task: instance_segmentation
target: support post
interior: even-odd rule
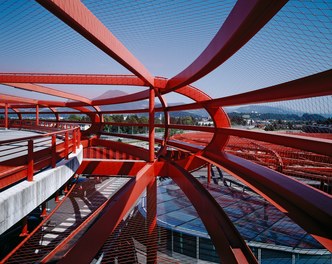
[[[52,136],[52,147],[51,145],[52,153],[51,164],[52,168],[55,168],[56,166],[56,136],[54,133]]]
[[[34,166],[33,153],[33,140],[29,140],[28,143],[28,153],[27,160],[27,180],[29,181],[33,181]]]
[[[155,92],[153,88],[151,86],[149,93],[149,162],[153,162],[155,157],[154,151],[155,135],[154,123],[155,103]]]
[[[55,113],[56,120],[56,124],[55,127],[58,128],[59,127],[60,117],[58,113]]]
[[[9,124],[8,119],[8,103],[5,103],[5,129],[8,129],[8,122]]]
[[[77,128],[77,147],[78,149],[80,145],[81,135],[80,128]]]
[[[207,166],[207,183],[210,184],[211,182],[211,163],[208,163]]]
[[[148,184],[147,189],[147,217],[148,235],[147,256],[147,263],[157,263],[157,251],[158,247],[157,240],[158,242],[157,223],[157,214],[156,216],[157,207],[156,202],[157,204],[157,188],[156,179],[154,176],[154,179]]]
[[[72,130],[72,149],[73,153],[76,153],[76,129]]]
[[[39,126],[39,106],[37,103],[36,108],[36,126]]]
[[[68,159],[69,152],[68,147],[69,143],[68,140],[69,142],[68,137],[68,131],[66,131],[65,134],[65,143],[64,141],[65,149],[65,159]]]

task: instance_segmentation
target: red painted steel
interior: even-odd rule
[[[257,261],[249,248],[231,221],[223,210],[206,189],[202,186],[200,182],[183,168],[173,162],[170,161],[165,164],[166,170],[162,172],[158,175],[171,177],[182,190],[194,206],[197,212],[204,224],[219,255],[221,262],[226,263],[257,263]]]
[[[23,179],[28,178],[29,181],[33,180],[33,175],[34,171],[38,171],[48,166],[56,167],[56,161],[60,159],[65,157],[65,143],[60,143],[56,146],[56,135],[63,135],[67,130],[60,130],[52,132],[31,137],[27,137],[23,138],[0,141],[1,146],[18,143],[27,142],[28,146],[28,155],[24,155],[19,157],[6,160],[0,163],[0,190],[19,181]],[[37,151],[33,151],[33,140],[41,139],[45,139],[44,142],[48,141],[48,137],[52,137],[52,143],[50,147]],[[73,142],[70,142],[69,148],[74,149]],[[78,130],[78,128],[74,128],[67,131]],[[77,144],[79,144],[79,138],[77,138]],[[28,128],[32,128],[29,125]],[[20,128],[23,126],[19,126]]]
[[[85,157],[94,158],[84,160],[77,173],[118,175],[123,174],[137,177],[102,209],[103,214],[81,239],[62,259],[63,264],[91,260],[99,249],[109,232],[113,231],[146,187],[149,200],[147,216],[149,226],[148,237],[153,243],[149,244],[147,257],[149,264],[156,261],[156,197],[156,183],[154,175],[171,176],[193,203],[204,223],[222,260],[226,263],[257,263],[252,254],[231,222],[209,194],[188,172],[204,166],[208,169],[208,184],[211,179],[211,164],[221,167],[243,182],[288,215],[328,249],[332,251],[331,197],[324,193],[294,180],[280,172],[308,179],[314,179],[331,186],[331,176],[330,167],[326,167],[332,155],[332,140],[245,130],[230,128],[230,122],[227,115],[221,107],[281,101],[332,95],[332,69],[292,81],[241,94],[214,99],[189,84],[201,78],[223,63],[256,34],[282,7],[288,1],[239,0],[214,38],[207,47],[191,65],[170,80],[162,77],[153,77],[143,66],[79,0],[36,0],[91,42],[135,74],[130,75],[62,74],[23,73],[0,73],[0,83],[22,89],[60,97],[72,100],[59,102],[26,98],[1,94],[0,107],[5,108],[5,120],[0,122],[0,126],[30,128],[37,124],[39,130],[49,130],[75,126],[76,122],[60,120],[60,114],[85,113],[92,120],[80,123],[91,123],[91,127],[82,134]],[[28,156],[12,160],[0,165],[0,189],[28,176],[28,180],[33,180],[33,171],[49,166],[55,167],[59,158],[67,158],[70,151],[75,152],[80,145],[81,132],[71,129],[71,141],[68,131],[62,131],[66,142],[56,145],[56,134],[61,135],[60,131],[47,134],[53,138],[51,148],[33,153],[31,145]],[[93,100],[77,95],[38,85],[33,83],[74,84],[94,84],[145,86],[150,88],[143,91],[120,97]],[[191,110],[205,108],[214,123],[214,127],[205,127],[170,124],[170,112]],[[103,113],[121,114],[134,113],[149,113],[149,124],[113,123],[103,121]],[[102,131],[104,125],[149,126],[149,136],[108,133]],[[101,111],[97,106],[139,101],[149,99],[149,109]],[[122,143],[99,139],[104,134],[150,142],[148,150]],[[163,95],[173,91],[196,101],[190,104],[168,107]],[[169,139],[169,129],[180,129],[204,132],[210,136],[190,141],[180,134]],[[56,122],[39,121],[39,108],[50,108],[56,117]],[[302,151],[301,156],[290,153],[281,155],[273,149],[272,143],[292,153],[294,147]],[[154,125],[154,112],[164,112],[165,124]],[[168,156],[171,161],[155,161],[154,145],[156,141],[162,145],[156,157],[162,160]],[[8,107],[17,113],[20,120],[8,122]],[[22,114],[36,113],[36,121],[22,121]],[[155,138],[155,127],[165,128],[164,139]],[[70,107],[78,111],[58,111],[55,107]],[[260,143],[248,144],[242,140],[259,139]],[[302,167],[296,166],[299,158],[307,160]],[[156,109],[154,103],[156,95],[162,104]],[[30,108],[32,112],[18,112],[22,108]],[[168,146],[181,151],[167,151]],[[96,112],[84,107],[92,106]],[[214,216],[208,218],[207,211]],[[243,139],[235,142],[234,137]]]
[[[148,71],[129,51],[88,9],[80,1],[76,0],[60,1],[62,0],[35,0],[71,27],[103,51],[129,70],[146,81],[151,85],[154,85],[154,79]]]
[[[153,88],[150,88],[149,101],[149,161],[152,162],[154,161],[155,157],[154,149],[155,141],[155,130],[154,123],[155,113],[154,109],[155,105],[155,92]]]
[[[34,106],[34,105],[38,104],[38,101],[33,99],[20,97],[19,96],[15,96],[1,93],[0,96],[0,102],[9,103],[26,103]]]
[[[287,3],[287,0],[273,1],[257,0],[251,1],[243,0],[239,0],[236,4],[226,20],[216,35],[206,48],[193,63],[180,73],[168,81],[166,89],[173,90],[192,83],[201,78],[216,68],[228,59],[248,41]]]
[[[34,167],[34,147],[33,140],[28,140],[28,147],[27,164],[28,168],[27,169],[27,180],[29,181],[33,181]]]
[[[155,175],[150,175],[154,179],[148,184],[147,189],[147,200],[146,198],[147,204],[147,227],[148,235],[147,233],[149,243],[147,247],[147,263],[157,263],[157,254],[158,244],[157,221],[157,182],[155,177],[153,177]]]
[[[169,143],[174,147],[189,151],[194,152],[196,156],[202,158],[206,161],[221,167],[246,184],[283,212],[284,212],[305,230],[313,236],[323,245],[328,249],[332,251],[332,233],[329,231],[332,230],[332,214],[329,208],[332,208],[332,200],[330,196],[311,187],[277,172],[256,164],[249,161],[224,152],[218,152],[202,151],[182,143],[170,141]]]
[[[8,129],[8,103],[5,103],[5,124],[4,125],[5,129]]]
[[[52,88],[46,87],[40,85],[29,83],[3,83],[1,84],[5,85],[25,90],[30,91],[32,91],[45,94],[59,97],[72,100],[83,102],[89,104],[91,104],[91,100],[82,96],[77,95]]]
[[[265,198],[267,200],[285,213],[305,230],[309,233],[328,249],[332,251],[332,221],[332,213],[330,209],[332,206],[332,200],[330,196],[311,187],[277,172],[238,157],[225,153],[212,153],[206,152],[202,155],[209,161],[227,170]]]
[[[119,85],[142,86],[149,86],[148,84],[136,76],[134,75],[122,75],[100,74],[57,74],[53,73],[49,74],[41,73],[0,73],[0,83],[30,83],[53,84],[71,84],[94,85]]]
[[[65,158],[68,159],[69,153],[69,134],[67,130],[65,133],[64,145],[65,147]]]
[[[139,197],[151,181],[154,178],[150,176],[154,174],[154,164],[146,164],[136,176],[135,180],[131,181],[126,185],[116,194],[110,199],[108,204],[94,224],[69,251],[58,263],[64,264],[65,263],[86,263],[91,261],[106,240],[109,234],[111,234],[126,214],[136,202]]]
[[[35,112],[36,120],[36,126],[39,126],[39,106],[37,103]]]
[[[113,160],[103,160],[105,161],[90,159],[84,159],[82,163],[77,172],[77,174],[81,174],[102,175],[119,175],[136,176],[139,171],[146,165],[146,162],[129,161]]]
[[[71,187],[69,191],[65,197],[59,202],[51,213],[46,217],[45,217],[39,225],[20,242],[7,256],[1,260],[1,263],[5,263],[14,255],[16,251],[20,248],[26,243],[27,243],[32,236],[46,223],[57,210],[66,200],[69,195],[73,190],[76,185],[76,182],[74,182]]]

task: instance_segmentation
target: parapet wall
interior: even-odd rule
[[[19,221],[52,195],[71,178],[79,167],[83,159],[83,147],[81,146],[77,150],[75,154],[73,153],[69,155],[69,159],[58,162],[56,168],[50,168],[36,174],[35,174],[32,182],[24,181],[0,193],[0,234],[4,233],[8,229]]]

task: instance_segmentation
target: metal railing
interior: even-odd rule
[[[50,166],[55,169],[57,161],[64,158],[68,159],[70,153],[76,153],[77,148],[79,148],[81,135],[78,127],[69,129],[56,131],[34,136],[5,140],[0,141],[0,190],[16,183],[24,179],[29,181],[33,181],[34,173]]]

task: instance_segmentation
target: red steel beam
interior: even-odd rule
[[[5,129],[8,129],[8,123],[9,125],[8,118],[8,103],[5,103]]]
[[[149,157],[149,153],[148,150],[135,146],[127,144],[120,142],[111,141],[109,140],[93,139],[91,142],[92,146],[100,146],[107,147],[113,149],[115,149],[121,152],[124,152],[131,155],[147,161]]]
[[[149,183],[146,189],[146,193],[147,213],[147,227],[148,235],[147,233],[149,244],[148,242],[147,249],[147,258],[146,256],[147,263],[157,263],[158,238],[157,221],[157,182],[155,177],[153,177],[152,181]]]
[[[35,0],[40,4],[88,40],[122,65],[151,85],[154,86],[154,78],[148,71],[130,52],[105,26],[89,9],[87,9],[85,5],[78,0]]]
[[[35,110],[36,122],[36,126],[39,126],[39,106],[37,103]]]
[[[149,162],[153,162],[155,158],[154,148],[155,142],[155,130],[154,123],[155,113],[154,109],[155,105],[155,90],[152,88],[150,88],[149,99]]]
[[[93,259],[108,237],[115,229],[117,226],[132,207],[148,185],[154,178],[154,164],[146,164],[137,175],[136,178],[128,183],[111,198],[105,208],[100,215],[100,216],[95,222],[83,235],[78,242],[74,244],[58,263],[64,264],[67,263],[90,263]]]
[[[194,148],[189,145],[180,142],[176,142],[171,141],[171,146],[191,152],[196,152],[195,156],[213,164],[221,167],[243,182],[283,212],[287,214],[291,219],[311,235],[325,247],[332,252],[332,211],[329,209],[332,208],[332,200],[329,195],[314,188],[293,179],[281,173],[272,170],[231,154],[220,151],[216,152],[206,151],[201,151],[197,148]]]
[[[94,85],[117,85],[140,86],[148,86],[148,83],[133,75],[115,75],[93,74],[58,74],[52,73],[48,74],[42,73],[0,73],[0,83],[27,83],[50,84],[71,84]]]
[[[9,102],[14,103],[25,103],[34,105],[29,107],[35,107],[36,104],[38,104],[38,100],[31,99],[17,96],[10,95],[1,93],[0,96],[0,102],[9,103]]]
[[[136,161],[132,161],[110,160],[103,160],[103,161],[92,159],[83,159],[83,160],[76,174],[106,175],[104,174],[111,175],[124,175],[135,176],[146,164],[146,162]]]
[[[205,152],[202,155],[206,160],[225,169],[259,194],[280,210],[285,213],[296,223],[311,235],[330,251],[332,250],[332,210],[332,201],[331,196],[312,187],[295,180],[285,175],[236,156],[222,152],[215,153]]]
[[[177,89],[198,80],[219,66],[229,58],[244,45],[288,2],[285,0],[276,1],[256,0],[249,1],[247,0],[239,0],[237,2],[219,31],[206,48],[193,63],[180,73],[169,80],[167,83],[166,89]]]
[[[184,193],[192,203],[205,226],[211,238],[222,263],[257,263],[257,261],[244,240],[227,215],[211,195],[195,177],[174,162],[167,162],[166,167],[165,175],[159,175],[162,176],[168,176],[172,178],[177,185],[181,188]]]
[[[66,92],[59,90],[30,83],[1,83],[4,85],[24,90],[36,92],[45,94],[59,97],[72,100],[83,102],[89,104],[91,104],[91,100],[85,97]]]

